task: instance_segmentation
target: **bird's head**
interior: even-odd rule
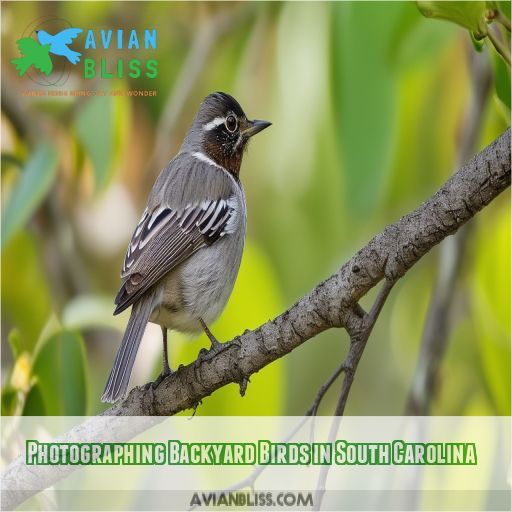
[[[51,35],[47,32],[43,30],[36,30],[35,32],[38,40],[40,44],[45,45],[45,44],[49,44],[50,42]]]
[[[200,151],[233,174],[238,175],[240,170],[243,153],[246,148],[251,137],[272,124],[268,121],[256,120],[248,120],[239,103],[230,95],[221,92],[217,92],[207,96],[201,105],[187,137],[186,143],[191,144],[195,149]]]

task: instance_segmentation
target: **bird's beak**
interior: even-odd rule
[[[242,135],[247,137],[251,137],[256,134],[268,127],[273,123],[267,121],[261,120],[254,120],[252,121],[248,121],[248,126],[242,131]]]

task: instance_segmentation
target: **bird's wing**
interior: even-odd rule
[[[50,45],[43,45],[34,57],[33,65],[42,72],[48,76],[52,72],[53,68],[53,64],[51,59],[49,55]]]
[[[71,43],[73,39],[75,39],[83,30],[79,28],[70,28],[61,31],[53,36],[60,43],[66,45]]]
[[[227,225],[235,210],[232,198],[222,199],[203,200],[205,201],[190,205],[181,211],[169,207],[161,206],[151,210],[146,209],[133,235],[126,254],[121,275],[125,280],[115,300],[116,306],[115,315],[131,305],[166,274],[201,248],[212,244],[227,232]]]
[[[18,48],[20,52],[23,56],[31,57],[35,54],[40,52],[41,45],[33,39],[29,37],[25,38],[22,38],[16,41]]]

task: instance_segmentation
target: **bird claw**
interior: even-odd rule
[[[216,340],[211,342],[211,345],[209,349],[203,348],[200,349],[197,359],[199,362],[203,362],[209,360],[217,354],[224,351],[223,344]]]
[[[209,352],[214,351],[212,352],[216,352],[222,349],[222,343],[220,343],[216,338],[212,338],[210,339],[211,343],[211,346]]]
[[[198,354],[197,360],[200,362],[207,360],[209,352],[206,348],[201,348]]]
[[[150,384],[153,389],[156,389],[161,383],[166,378],[173,373],[171,369],[169,368],[168,367],[167,371],[162,371],[156,380]]]

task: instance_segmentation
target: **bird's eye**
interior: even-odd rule
[[[225,124],[226,128],[231,132],[234,132],[237,128],[237,120],[235,116],[231,115],[229,115],[226,119]]]

